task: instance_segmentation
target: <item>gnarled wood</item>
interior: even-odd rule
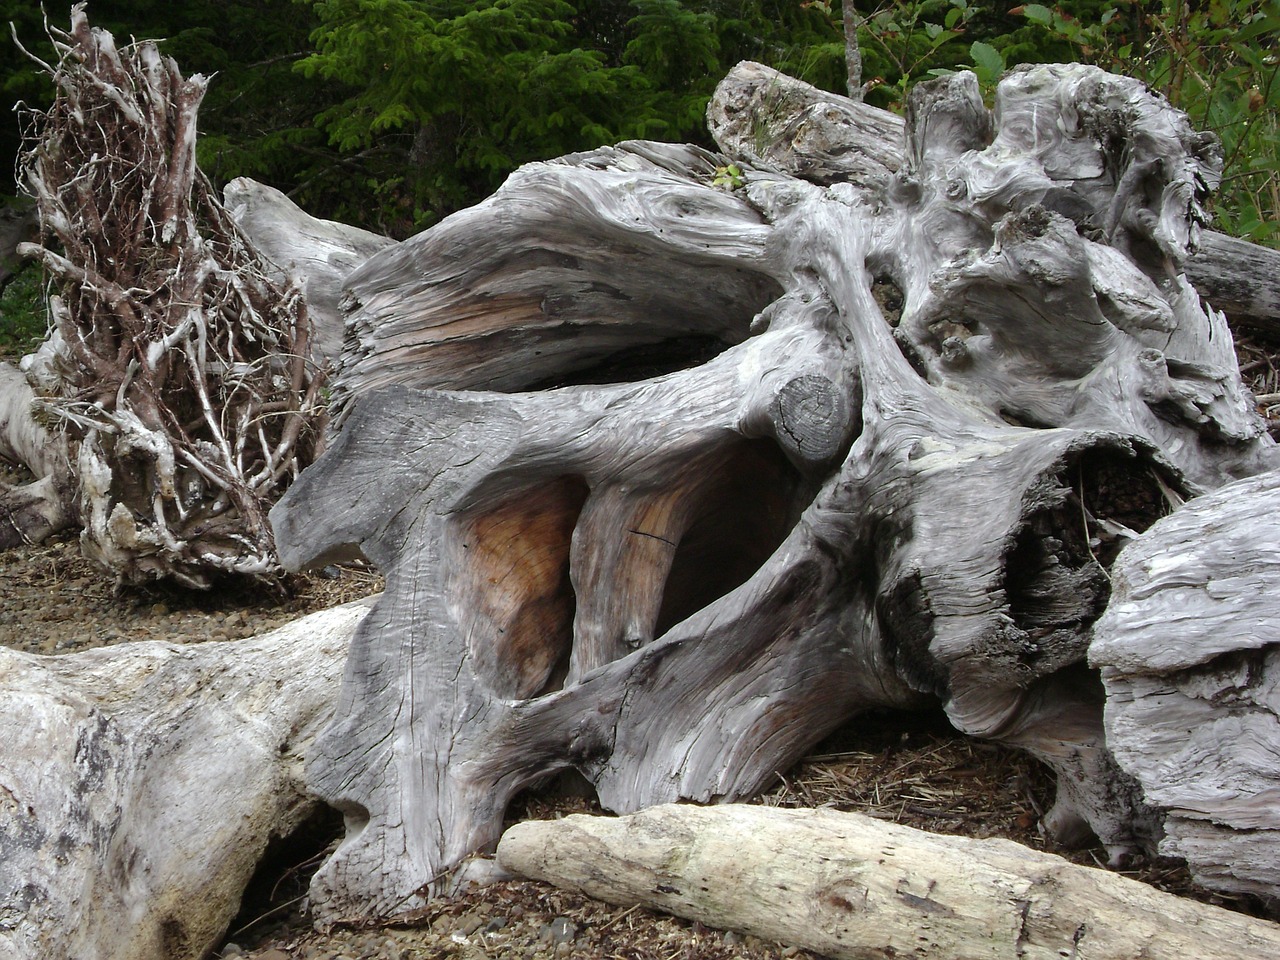
[[[281,287],[301,289],[313,327],[310,348],[318,361],[336,362],[342,350],[344,335],[343,315],[339,306],[343,281],[365,259],[396,244],[392,240],[353,226],[311,217],[278,190],[244,177],[231,180],[224,189],[224,203],[229,217],[251,241],[256,251],[280,269],[274,278]]]
[[[300,291],[279,286],[266,276],[246,237],[235,228],[195,165],[196,115],[208,81],[202,76],[186,77],[149,42],[118,47],[108,32],[90,28],[82,3],[72,8],[70,32],[49,31],[60,59],[50,72],[60,94],[48,112],[32,119],[37,135],[21,159],[20,183],[35,199],[41,225],[41,244],[24,244],[18,251],[43,263],[57,290],[48,303],[56,339],[56,377],[40,380],[42,410],[59,421],[69,443],[85,552],[125,582],[166,576],[200,587],[218,573],[267,574],[278,571],[266,510],[317,449],[324,423],[322,373],[309,356],[310,323]]]
[[[851,813],[730,805],[708,808],[668,804],[618,819],[580,815],[516,824],[505,832],[496,852],[502,867],[622,906],[641,905],[717,927],[737,930],[848,960],[904,956],[941,960],[1089,958],[1093,960],[1183,960],[1190,957],[1257,960],[1280,952],[1280,926],[1160,892],[1134,880],[1087,867],[1004,840],[941,836]]]
[[[743,62],[733,69],[708,107],[708,124],[721,149],[767,169],[821,183],[848,182],[866,186],[881,181],[904,166],[903,120],[893,113],[829,93],[757,63]],[[1202,230],[1181,264],[1192,284],[1215,308],[1236,319],[1275,333],[1280,317],[1280,252],[1208,230]],[[1055,191],[1048,204],[1073,202],[1069,189]],[[965,148],[966,142],[958,139],[948,149],[958,153]],[[1056,150],[1062,147],[1061,137],[1049,134]],[[947,136],[934,136],[935,143],[947,142]],[[955,131],[967,136],[964,122]],[[970,112],[970,121],[981,116]]]
[[[61,657],[39,657],[0,649],[0,727],[7,733],[0,759],[0,953],[9,960],[193,960],[207,956],[237,912],[241,894],[270,838],[290,833],[316,806],[302,781],[303,760],[330,715],[350,635],[369,609],[364,601],[311,615],[276,631],[244,641],[200,644],[128,643]]]
[[[961,730],[1027,747],[1059,772],[1059,799],[1047,822],[1061,837],[1092,828],[1117,854],[1157,831],[1134,786],[1105,751],[1101,686],[1084,663],[1090,628],[1109,600],[1106,566],[1118,547],[1187,495],[1271,466],[1276,453],[1239,380],[1228,330],[1176,271],[1199,230],[1203,186],[1217,177],[1212,146],[1139,84],[1081,66],[1019,69],[1003,81],[992,117],[968,75],[918,88],[898,168],[826,186],[744,166],[741,186],[716,175],[733,157],[662,144],[627,144],[521,168],[492,199],[369,261],[350,278],[351,329],[363,348],[340,379],[347,419],[337,442],[272,511],[284,562],[295,567],[360,551],[388,571],[387,593],[354,639],[341,706],[310,771],[315,791],[347,815],[348,837],[312,885],[321,919],[405,911],[443,887],[447,870],[496,841],[506,803],[521,787],[573,766],[620,812],[678,798],[726,800],[750,794],[835,726],[864,709],[940,700]],[[660,375],[599,363],[599,346],[648,343],[685,332],[714,338],[722,352],[698,366],[689,351]],[[901,291],[901,316],[886,319],[872,293],[876,279]],[[739,96],[731,77],[716,100]]]
[[[1187,505],[1123,551],[1115,563],[1113,601],[1095,627],[1089,658],[1099,668],[1107,691],[1106,723],[1108,744],[1121,766],[1141,784],[1147,800],[1166,813],[1161,852],[1186,859],[1199,883],[1217,890],[1254,893],[1280,903],[1280,704],[1280,617],[1275,606],[1280,584],[1280,473],[1273,472],[1233,483]]]

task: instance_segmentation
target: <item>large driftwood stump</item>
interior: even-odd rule
[[[1140,782],[1148,800],[1167,812],[1161,852],[1186,859],[1199,883],[1214,889],[1257,894],[1280,904],[1280,612],[1280,473],[1274,472],[1228,485],[1159,522],[1116,560],[1112,603],[1095,628],[1089,659],[1099,668],[1107,691],[1106,724],[1108,745],[1123,768]]]
[[[855,814],[824,810],[786,810],[740,804],[706,808],[669,804],[621,818],[578,816],[516,824],[502,836],[497,856],[505,868],[623,906],[639,904],[718,927],[739,930],[844,960],[907,956],[940,960],[1059,960],[1064,957],[1094,960],[1182,960],[1213,957],[1217,960],[1262,960],[1280,953],[1280,926],[1160,892],[1143,883],[1002,840],[941,836]]]
[[[362,602],[311,615],[276,631],[243,641],[182,646],[157,642],[124,644],[61,657],[39,657],[0,649],[0,726],[7,740],[0,754],[0,955],[9,960],[196,960],[207,956],[236,914],[243,891],[271,837],[289,834],[317,805],[303,785],[303,760],[330,716],[349,637],[369,608]]]
[[[1239,380],[1229,332],[1178,271],[1200,233],[1202,190],[1217,179],[1215,145],[1139,84],[1081,66],[1021,68],[1002,81],[992,115],[968,74],[921,86],[914,94],[897,165],[854,138],[827,152],[852,166],[804,179],[746,165],[720,115],[751,131],[757,95],[777,79],[748,64],[723,83],[709,111],[727,157],[673,145],[629,144],[521,168],[492,199],[369,261],[348,280],[350,353],[337,383],[345,425],[336,442],[272,512],[284,562],[297,566],[360,552],[387,570],[387,592],[355,636],[339,706],[308,775],[313,789],[347,816],[347,839],[312,884],[320,919],[406,911],[434,893],[468,854],[496,843],[506,803],[520,788],[572,767],[593,783],[604,806],[623,812],[674,799],[727,800],[752,793],[838,724],[865,709],[940,700],[960,730],[1027,747],[1059,772],[1059,799],[1047,822],[1062,837],[1091,829],[1118,853],[1156,831],[1135,787],[1104,749],[1101,684],[1084,662],[1090,627],[1109,601],[1108,566],[1119,546],[1189,495],[1271,466],[1276,453]]]

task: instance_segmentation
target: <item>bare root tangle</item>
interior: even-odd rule
[[[310,358],[311,324],[301,292],[270,279],[252,245],[226,214],[195,163],[196,117],[208,80],[199,75],[187,78],[149,42],[118,47],[109,33],[89,27],[82,4],[73,8],[70,33],[49,30],[62,59],[50,71],[60,94],[46,115],[37,115],[20,172],[24,187],[37,200],[42,244],[23,247],[53,275],[58,291],[50,300],[58,376],[43,381],[41,406],[55,416],[78,451],[79,494],[85,551],[127,582],[166,576],[202,587],[216,571],[267,575],[278,567],[266,511],[319,448],[324,420],[324,371]]]

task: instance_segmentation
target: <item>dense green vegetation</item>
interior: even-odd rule
[[[0,291],[0,356],[19,357],[35,349],[44,338],[46,328],[41,271],[32,264],[19,271]]]
[[[843,5],[840,0],[198,0],[177,5],[161,0],[92,0],[90,20],[124,37],[159,38],[185,71],[215,74],[202,113],[201,163],[216,182],[246,174],[283,188],[307,210],[402,237],[487,194],[519,163],[635,137],[704,141],[702,110],[717,80],[739,59],[754,58],[834,91],[844,89]],[[898,109],[911,83],[941,71],[969,67],[990,84],[1005,66],[1027,61],[1086,60],[1145,80],[1223,138],[1227,170],[1217,216],[1227,230],[1258,240],[1276,241],[1280,191],[1279,0],[1141,1],[1085,0],[1049,5],[937,0],[848,3],[859,23],[869,101]],[[50,84],[23,56],[0,60],[0,86],[7,101],[47,102]],[[0,0],[0,13],[34,54],[50,59],[37,6],[26,0]],[[19,144],[19,123],[6,112],[0,127],[0,164],[9,169]],[[46,0],[51,23],[66,24],[69,0]]]

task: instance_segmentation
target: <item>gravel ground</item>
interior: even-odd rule
[[[814,958],[809,952],[633,908],[618,908],[543,884],[511,881],[465,891],[392,924],[314,931],[304,911],[307,880],[340,835],[338,818],[327,815],[272,851],[246,895],[242,912],[213,956],[282,960],[413,960],[420,958],[598,958],[602,960],[698,960]],[[1053,793],[1048,774],[1027,755],[958,737],[939,714],[907,717],[875,716],[852,723],[789,773],[760,802],[786,806],[829,805],[944,833],[1005,837],[1085,863],[1101,863],[1101,850],[1063,851],[1039,835],[1037,824]],[[0,644],[35,653],[58,654],[132,640],[204,641],[249,637],[315,610],[380,590],[381,578],[362,567],[328,568],[321,574],[289,577],[275,589],[229,582],[207,593],[162,586],[118,590],[80,555],[75,537],[65,535],[41,545],[0,552]],[[1128,873],[1168,890],[1256,913],[1255,904],[1196,893],[1183,869],[1170,863],[1136,863]],[[550,818],[573,812],[594,812],[586,799],[562,792],[524,795],[512,806],[511,819]]]

